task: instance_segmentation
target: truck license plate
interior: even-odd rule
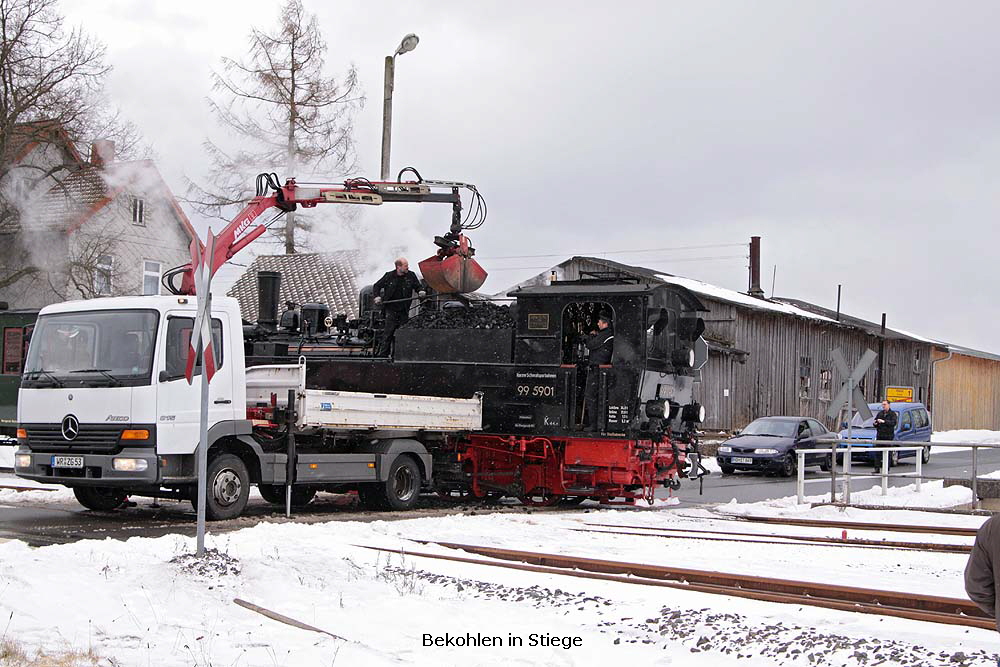
[[[83,457],[77,456],[52,456],[52,468],[84,468],[84,461]]]
[[[735,464],[753,464],[753,459],[748,457],[734,457],[731,461]]]

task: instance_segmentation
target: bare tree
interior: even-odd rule
[[[191,183],[187,200],[206,215],[227,219],[234,213],[233,205],[244,202],[253,195],[251,187],[255,173],[283,170],[286,177],[296,176],[302,171],[340,177],[354,169],[353,121],[355,112],[364,101],[353,65],[341,77],[325,76],[324,68],[327,45],[322,36],[315,15],[306,12],[300,0],[287,0],[281,11],[276,31],[268,33],[254,28],[250,35],[250,46],[245,60],[224,59],[222,71],[213,73],[215,96],[208,101],[220,125],[236,139],[239,149],[227,150],[210,140],[204,143],[212,164],[206,188]],[[283,217],[284,225],[273,229],[288,254],[305,248],[305,240],[296,231],[309,232],[308,221],[290,212]]]
[[[102,85],[109,68],[104,62],[104,46],[77,29],[65,30],[63,17],[56,10],[56,0],[0,0],[0,230],[9,231],[15,229],[27,204],[40,192],[59,185],[61,178],[80,166],[71,152],[86,156],[84,143],[94,138],[111,138],[125,155],[136,148],[137,138],[135,128],[109,109]],[[27,261],[0,266],[0,287],[5,287],[39,270]],[[54,153],[43,163],[35,163],[21,159],[37,144],[63,146],[68,150],[59,157]]]

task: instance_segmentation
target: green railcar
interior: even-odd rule
[[[11,437],[16,436],[17,420],[17,400],[25,358],[32,331],[39,313],[38,308],[29,310],[0,310],[0,340],[2,340],[2,361],[0,361],[0,435]]]

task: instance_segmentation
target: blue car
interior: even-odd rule
[[[738,470],[753,470],[767,472],[775,472],[787,477],[795,475],[797,471],[797,461],[796,450],[812,448],[831,448],[831,443],[818,442],[822,439],[835,439],[836,435],[815,419],[798,416],[777,416],[760,418],[752,422],[735,436],[722,443],[718,449],[717,460],[723,474],[731,474]],[[805,454],[804,465],[818,465],[824,470],[829,470],[830,454]]]
[[[890,404],[890,409],[897,414],[897,422],[894,440],[903,443],[909,441],[928,442],[932,433],[932,425],[930,415],[923,403],[910,403],[896,402]],[[851,423],[852,429],[851,440],[876,439],[876,431],[872,419],[864,420],[857,413]],[[869,443],[860,442],[852,445],[852,461],[868,462],[881,465],[882,452],[864,452],[857,449],[874,446]],[[901,458],[915,456],[915,451],[889,452],[889,466],[898,464]],[[927,463],[930,459],[930,446],[926,445],[921,452],[922,462]],[[875,416],[881,409],[881,403],[873,403],[868,406]],[[848,434],[846,426],[840,432],[840,437],[846,439]]]

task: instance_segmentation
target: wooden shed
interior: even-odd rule
[[[619,273],[651,282],[675,283],[694,291],[709,309],[704,337],[709,342],[709,359],[702,371],[696,397],[705,406],[708,416],[705,426],[710,429],[729,430],[741,428],[757,417],[772,415],[799,415],[816,417],[833,428],[838,420],[825,417],[828,408],[843,380],[831,361],[831,350],[840,347],[850,365],[856,364],[866,349],[883,350],[882,359],[875,362],[861,384],[865,395],[871,401],[880,400],[881,387],[894,385],[913,386],[916,400],[924,401],[928,396],[930,363],[934,342],[889,329],[882,336],[879,325],[833,312],[802,301],[760,298],[686,278],[594,257],[574,257],[521,284],[531,284],[548,280],[553,272],[559,280],[574,280],[588,274]]]
[[[953,345],[935,349],[933,362],[933,386],[930,409],[935,430],[974,429],[1000,430],[1000,356],[989,353]]]

